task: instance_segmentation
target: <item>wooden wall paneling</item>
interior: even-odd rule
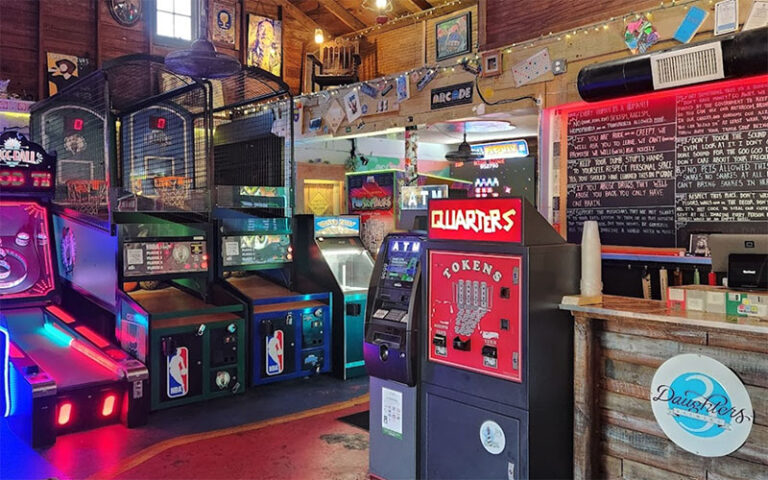
[[[335,0],[318,0],[321,5],[330,12],[340,21],[347,26],[353,31],[362,29],[366,27],[366,24],[361,21]]]
[[[149,3],[145,2],[142,18],[138,23],[130,27],[126,27],[117,23],[109,12],[108,7],[105,1],[98,1],[99,15],[99,34],[100,38],[98,62],[100,66],[104,61],[130,54],[150,52],[150,33],[149,29],[151,24],[149,17],[152,13],[149,7]]]
[[[486,42],[480,45],[485,50],[536,38],[549,33],[563,31],[583,25],[606,20],[611,17],[625,15],[631,12],[640,12],[659,5],[659,0],[603,0],[599,1],[589,0],[571,0],[565,4],[560,0],[525,0],[514,2],[507,0],[486,0],[486,16],[494,21],[486,23]]]
[[[7,92],[18,94],[23,97],[36,97],[38,93],[38,85],[40,80],[38,47],[39,43],[37,26],[39,11],[39,3],[30,1],[0,0],[0,45],[0,80],[11,79]]]

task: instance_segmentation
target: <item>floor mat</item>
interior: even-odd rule
[[[338,418],[338,420],[345,423],[359,428],[366,431],[369,431],[370,417],[370,413],[367,409],[366,411],[357,413],[351,415],[345,416]]]
[[[162,445],[155,446],[128,459],[114,471],[97,473],[94,477],[101,478],[134,479],[183,479],[194,478],[217,479],[263,479],[267,480],[316,479],[361,480],[367,478],[368,460],[368,434],[348,424],[337,421],[340,416],[349,416],[367,411],[369,404],[365,400],[355,402],[351,401],[242,427],[171,440]]]

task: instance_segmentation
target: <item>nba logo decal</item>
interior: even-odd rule
[[[188,373],[188,347],[177,347],[175,353],[167,356],[167,396],[170,398],[177,398],[185,396],[189,392]]]
[[[266,372],[268,376],[277,375],[283,372],[284,368],[284,334],[282,330],[276,330],[273,336],[266,336]]]

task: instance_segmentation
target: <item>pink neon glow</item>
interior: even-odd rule
[[[110,345],[108,341],[89,328],[83,325],[75,327],[75,330],[86,338],[90,341],[97,347],[102,349]]]
[[[23,352],[13,343],[11,342],[9,346],[10,346],[9,353],[10,358],[24,358],[25,356]]]
[[[72,408],[73,406],[71,402],[65,402],[60,404],[58,409],[57,420],[57,425],[62,426],[66,425],[71,421]]]
[[[2,295],[3,299],[26,298],[44,297],[54,290],[54,283],[51,247],[54,240],[50,235],[47,212],[46,208],[32,201],[22,201],[0,200],[0,207],[3,211],[4,217],[20,222],[26,219],[32,219],[38,232],[42,234],[47,240],[47,244],[37,246],[42,258],[42,263],[39,276],[33,285],[23,291]],[[36,244],[38,238],[30,238],[30,244]]]
[[[108,394],[104,399],[102,406],[101,414],[103,417],[107,417],[113,414],[115,410],[116,398],[117,396],[114,394]]]
[[[52,314],[63,321],[64,323],[69,324],[73,323],[77,320],[69,314],[56,305],[50,305],[45,308]]]

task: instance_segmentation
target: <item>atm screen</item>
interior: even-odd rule
[[[388,244],[388,257],[384,272],[384,280],[397,284],[398,283],[409,284],[401,286],[410,286],[414,280],[418,267],[421,252],[420,247],[420,241],[416,238],[401,237],[399,238],[391,239]]]

